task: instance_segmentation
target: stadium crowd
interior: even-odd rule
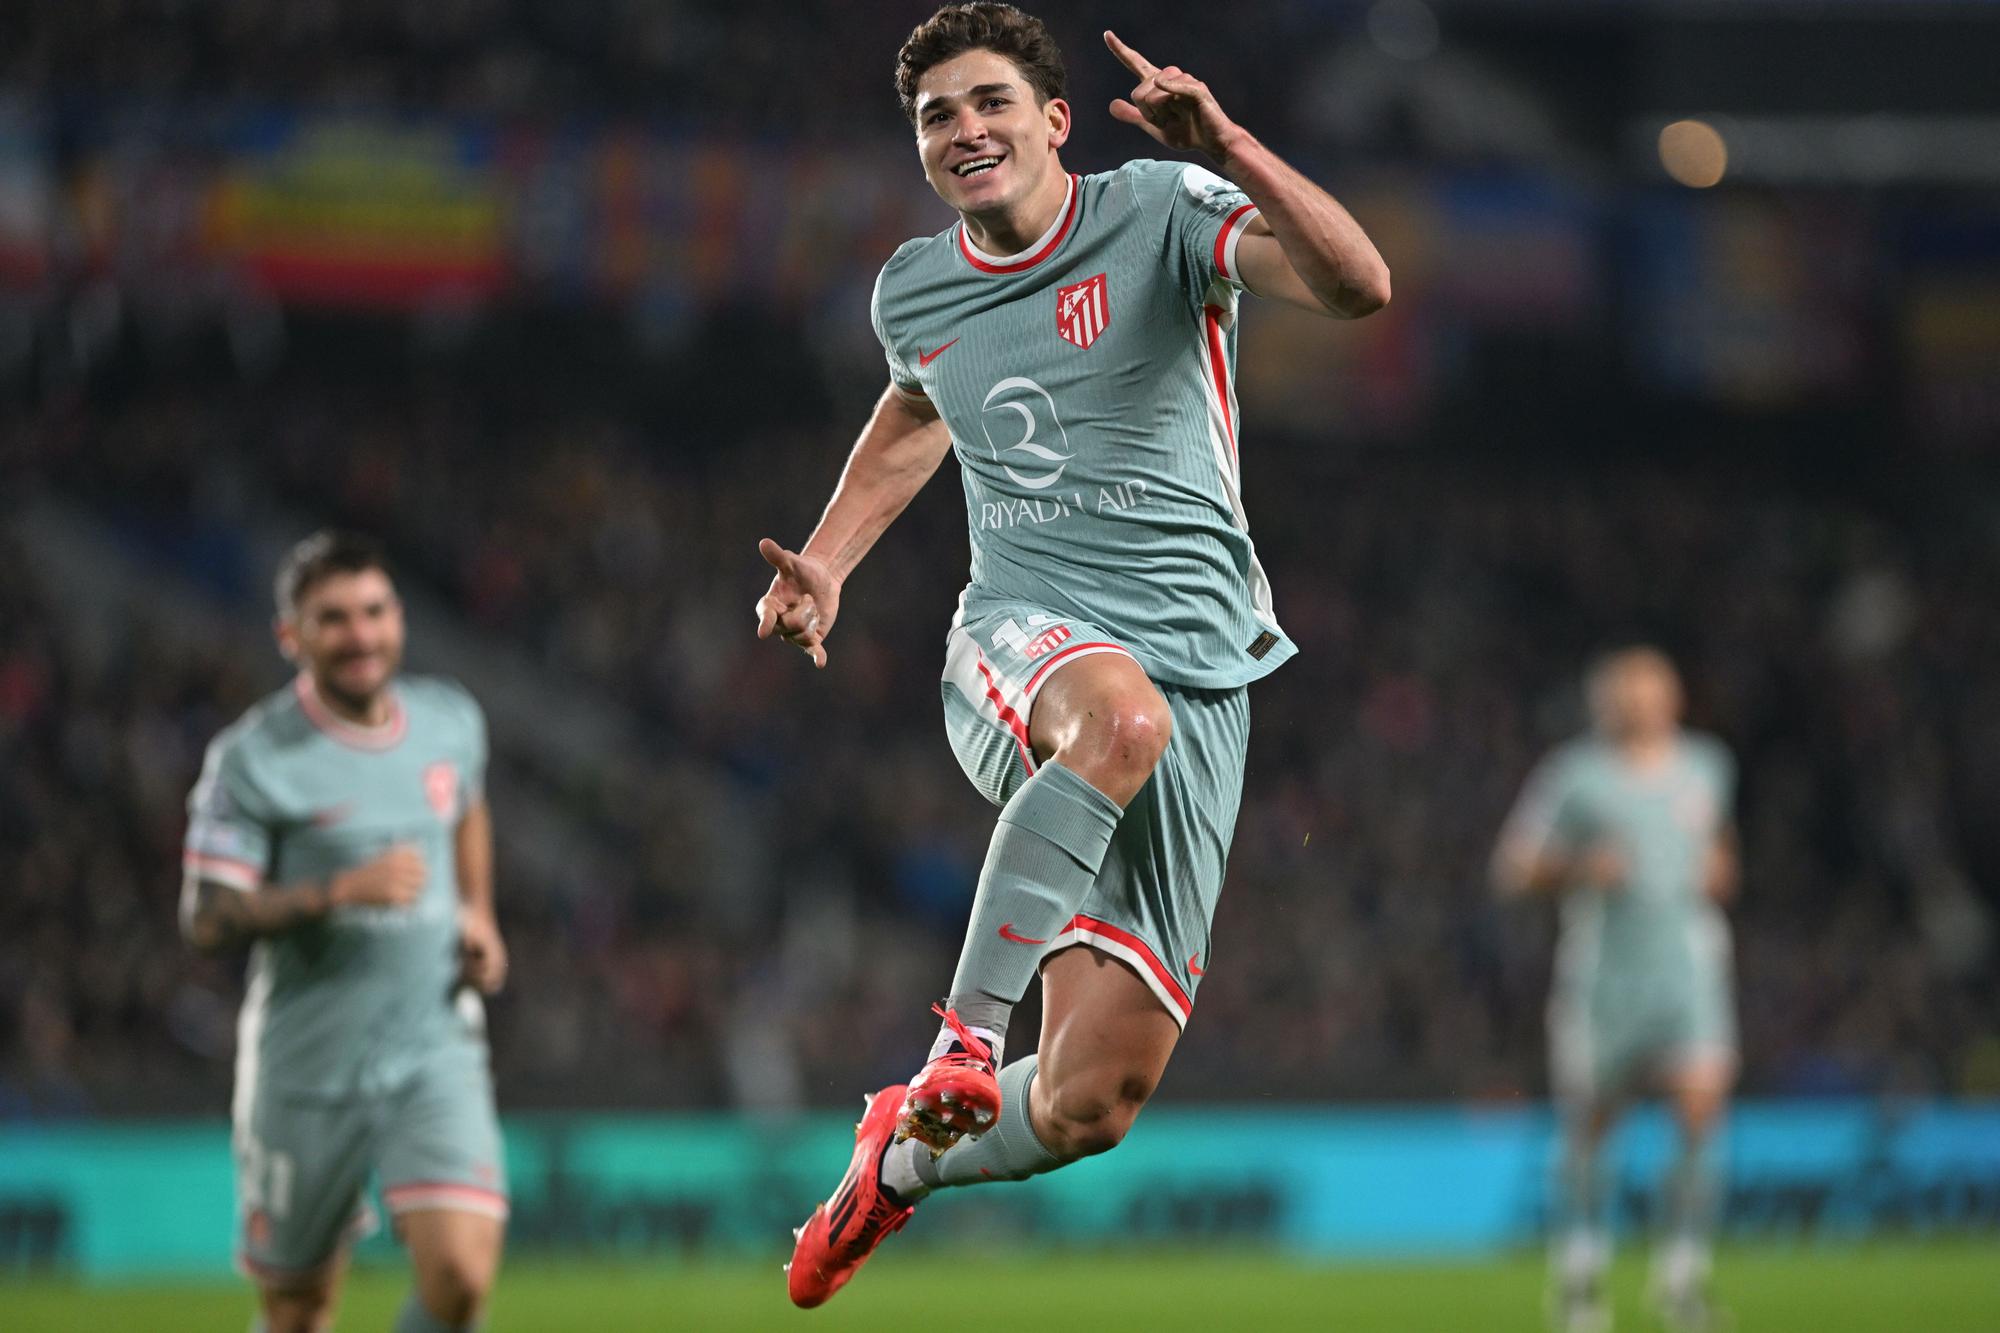
[[[502,1103],[777,1107],[822,1103],[907,1074],[948,976],[992,814],[954,771],[935,701],[943,632],[967,559],[956,479],[934,481],[849,586],[826,674],[751,634],[758,538],[804,535],[882,372],[862,309],[875,256],[837,255],[849,317],[835,330],[767,298],[702,310],[690,263],[671,266],[669,346],[651,348],[635,308],[426,309],[316,323],[143,244],[168,213],[206,216],[145,169],[219,152],[196,132],[219,107],[422,113],[479,127],[637,120],[700,143],[895,141],[887,71],[910,12],[831,3],[337,4],[91,0],[0,13],[0,148],[49,173],[1,172],[0,411],[0,1116],[223,1107],[239,967],[190,954],[174,934],[183,803],[209,738],[286,672],[257,636],[271,612],[250,533],[277,515],[382,534],[406,582],[478,641],[529,665],[540,690],[611,704],[627,730],[587,763],[554,759],[525,712],[493,713],[500,911],[514,965],[492,1023]],[[2000,677],[2000,553],[1981,487],[1953,483],[1984,460],[1916,437],[1925,392],[1982,440],[1992,406],[1975,326],[1922,315],[1888,246],[1927,231],[1888,209],[1881,231],[1826,225],[1822,198],[1728,196],[1683,238],[1697,271],[1633,277],[1632,239],[1680,211],[1632,184],[1632,214],[1578,203],[1616,176],[1636,56],[1546,64],[1548,12],[1432,61],[1428,7],[1254,4],[1227,25],[1120,0],[1091,11],[1163,52],[1202,51],[1204,75],[1272,141],[1412,170],[1364,218],[1395,239],[1398,299],[1363,342],[1244,341],[1246,504],[1299,658],[1257,688],[1247,795],[1199,1004],[1163,1096],[1512,1098],[1540,1090],[1551,914],[1494,902],[1485,865],[1498,822],[1538,754],[1581,724],[1576,679],[1591,651],[1643,637],[1681,660],[1697,722],[1737,749],[1746,871],[1736,942],[1749,1090],[2000,1091],[1994,912],[2000,909]],[[15,520],[41,499],[82,511],[120,548],[130,578],[200,589],[241,633],[205,643],[156,609],[87,608]],[[83,243],[116,182],[135,202],[124,268]],[[1846,351],[1804,390],[1776,392],[1753,372],[1827,343]],[[1139,149],[1096,115],[1080,119],[1078,166]],[[1110,64],[1071,42],[1078,106],[1115,93]],[[1737,395],[1645,369],[1703,349]],[[1531,189],[1491,164],[1546,158],[1561,170]],[[1926,370],[1942,347],[1967,366],[1962,392]],[[413,666],[436,668],[430,624],[411,624]],[[1688,298],[1686,327],[1658,314],[1653,288]],[[1830,263],[1794,240],[1854,234]],[[44,229],[8,268],[16,219]],[[810,79],[773,62],[814,50]],[[1579,20],[1616,56],[1620,30]]]
[[[1246,499],[1299,659],[1258,687],[1247,795],[1199,1006],[1164,1094],[1172,1098],[1513,1098],[1543,1087],[1541,1019],[1553,929],[1547,911],[1496,904],[1484,868],[1498,821],[1537,754],[1580,724],[1576,676],[1591,650],[1636,637],[1660,642],[1684,664],[1696,722],[1729,740],[1741,762],[1745,887],[1735,921],[1747,1088],[1764,1092],[2000,1089],[1993,923],[2000,843],[1980,804],[2000,777],[2000,681],[1967,665],[2000,659],[1993,537],[1945,495],[1902,496],[1865,482],[1778,486],[1766,468],[1691,448],[1675,463],[1480,460],[1445,451],[1337,454],[1254,428]],[[503,1103],[792,1107],[897,1076],[927,1037],[922,1001],[946,984],[991,814],[955,772],[936,715],[938,649],[965,560],[957,486],[941,476],[851,583],[826,674],[751,634],[758,536],[797,537],[839,465],[845,432],[811,390],[727,439],[449,372],[358,384],[298,366],[257,387],[188,389],[166,377],[95,397],[60,395],[3,428],[9,489],[81,507],[155,576],[199,584],[248,627],[270,614],[243,536],[258,515],[284,513],[381,532],[408,582],[532,665],[544,689],[612,700],[636,721],[621,746],[570,766],[523,742],[533,718],[493,716],[501,913],[516,963],[492,1024]],[[0,563],[0,1114],[223,1106],[238,967],[189,954],[173,930],[183,801],[208,737],[285,674],[277,655],[184,641],[141,612],[115,619],[109,643],[79,651],[54,572],[16,539]]]

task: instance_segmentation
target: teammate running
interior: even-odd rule
[[[1138,83],[1110,112],[1170,150],[1199,150],[1233,179],[1192,164],[1139,160],[1103,175],[1071,176],[1058,158],[1072,125],[1060,55],[1042,22],[1007,4],[941,8],[900,49],[896,85],[929,183],[961,219],[941,234],[902,245],[879,276],[872,311],[890,378],[820,522],[801,552],[760,544],[776,575],[757,607],[759,637],[781,636],[824,667],[845,579],[951,450],[960,460],[972,543],[971,577],[948,635],[942,689],[948,735],[965,773],[1000,811],[931,1059],[914,1078],[870,1097],[846,1178],[800,1230],[788,1277],[791,1299],[808,1307],[829,1299],[931,1190],[1043,1173],[1118,1144],[1159,1080],[1212,959],[1208,935],[1239,803],[1248,727],[1247,685],[1291,657],[1243,517],[1234,372],[1238,294],[1246,290],[1329,316],[1360,318],[1389,300],[1388,271],[1359,226],[1339,205],[1226,116],[1205,84],[1174,65],[1160,69],[1108,31],[1103,40]],[[1039,1051],[1002,1064],[1010,1011],[1039,972],[1045,1009]]]
[[[1653,1274],[1653,1295],[1669,1328],[1694,1333],[1715,1326],[1707,1291],[1718,1190],[1711,1143],[1735,1078],[1737,1059],[1728,929],[1719,905],[1734,896],[1738,875],[1731,820],[1734,763],[1721,741],[1680,729],[1681,687],[1672,664],[1657,650],[1636,647],[1605,656],[1588,674],[1587,691],[1596,734],[1559,747],[1535,770],[1503,832],[1494,861],[1496,884],[1506,894],[1552,893],[1562,897],[1562,930],[1548,1017],[1553,1088],[1563,1115],[1564,1144],[1556,1181],[1557,1205],[1551,1255],[1555,1315],[1564,1333],[1603,1333],[1612,1323],[1604,1276],[1611,1251],[1602,1145],[1625,1100],[1655,1089],[1669,1097],[1679,1130],[1679,1150],[1664,1183],[1665,1218]]]
[[[480,1001],[463,983],[493,994],[504,981],[507,959],[492,909],[492,827],[482,788],[487,749],[483,713],[465,690],[445,680],[396,677],[405,637],[402,610],[379,549],[363,539],[321,532],[295,546],[277,575],[278,645],[300,674],[213,740],[189,807],[182,926],[194,948],[212,952],[252,943],[233,1104],[241,1267],[259,1288],[264,1333],[302,1333],[331,1326],[350,1241],[374,1223],[365,1192],[372,1171],[414,1264],[416,1286],[394,1326],[396,1333],[433,1333],[474,1327],[499,1263],[507,1205]]]

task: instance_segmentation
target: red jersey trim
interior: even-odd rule
[[[391,717],[388,722],[376,727],[363,727],[344,720],[332,713],[318,695],[309,674],[302,672],[295,680],[295,691],[305,715],[317,729],[351,748],[374,752],[385,751],[398,745],[407,733],[407,715],[398,696],[390,694]]]
[[[962,221],[958,227],[958,240],[961,253],[969,264],[980,271],[993,274],[1013,274],[1026,271],[1042,263],[1056,251],[1071,232],[1080,206],[1081,192],[1080,177],[1073,173],[1070,176],[1070,194],[1063,219],[1055,235],[1028,257],[1004,263],[994,263],[979,257],[973,250]]]
[[[1230,410],[1230,390],[1225,350],[1220,319],[1221,307],[1209,305],[1204,307],[1205,337],[1215,389],[1232,460],[1237,459],[1237,447],[1233,421]]]
[[[1036,771],[1028,728],[1015,710],[1005,702],[983,657],[976,657],[977,670],[985,683],[986,698],[992,704],[1000,721],[1012,733],[1028,775],[1033,776]]]
[[[1192,1002],[1188,994],[1145,941],[1118,926],[1084,914],[1076,914],[1058,936],[1058,944],[1064,936],[1077,935],[1088,941],[1094,938],[1103,940],[1138,958],[1153,975],[1154,989],[1172,1004],[1183,1024],[1192,1011]]]
[[[1259,211],[1256,204],[1250,203],[1241,206],[1229,215],[1216,238],[1214,254],[1215,266],[1219,274],[1226,279],[1240,283],[1238,275],[1231,271],[1230,261],[1234,256],[1235,247],[1243,228],[1247,228],[1250,215]]]
[[[1031,699],[1043,679],[1051,670],[1071,657],[1081,654],[1087,655],[1091,651],[1099,652],[1112,651],[1131,657],[1130,652],[1121,645],[1107,641],[1089,641],[1068,646],[1054,655],[1033,674],[1024,689]]]

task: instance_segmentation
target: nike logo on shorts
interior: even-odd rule
[[[1011,942],[1028,945],[1037,945],[1048,942],[1043,939],[1035,939],[1022,936],[1013,930],[1012,923],[1008,922],[999,927],[998,933],[1002,938]]]

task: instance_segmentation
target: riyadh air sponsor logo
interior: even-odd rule
[[[1058,484],[1069,461],[1075,456],[1049,392],[1032,379],[1017,376],[1004,379],[994,385],[982,403],[983,427],[994,459],[1013,482],[1035,492]],[[995,439],[992,416],[1010,411],[1019,415],[1020,437],[1004,447]],[[1060,452],[1035,437],[1044,413],[1060,442]],[[1002,438],[1010,424],[1003,415]]]
[[[1109,324],[1108,292],[1106,275],[1101,273],[1079,283],[1060,288],[1057,293],[1057,330],[1063,339],[1080,348],[1088,349]]]

